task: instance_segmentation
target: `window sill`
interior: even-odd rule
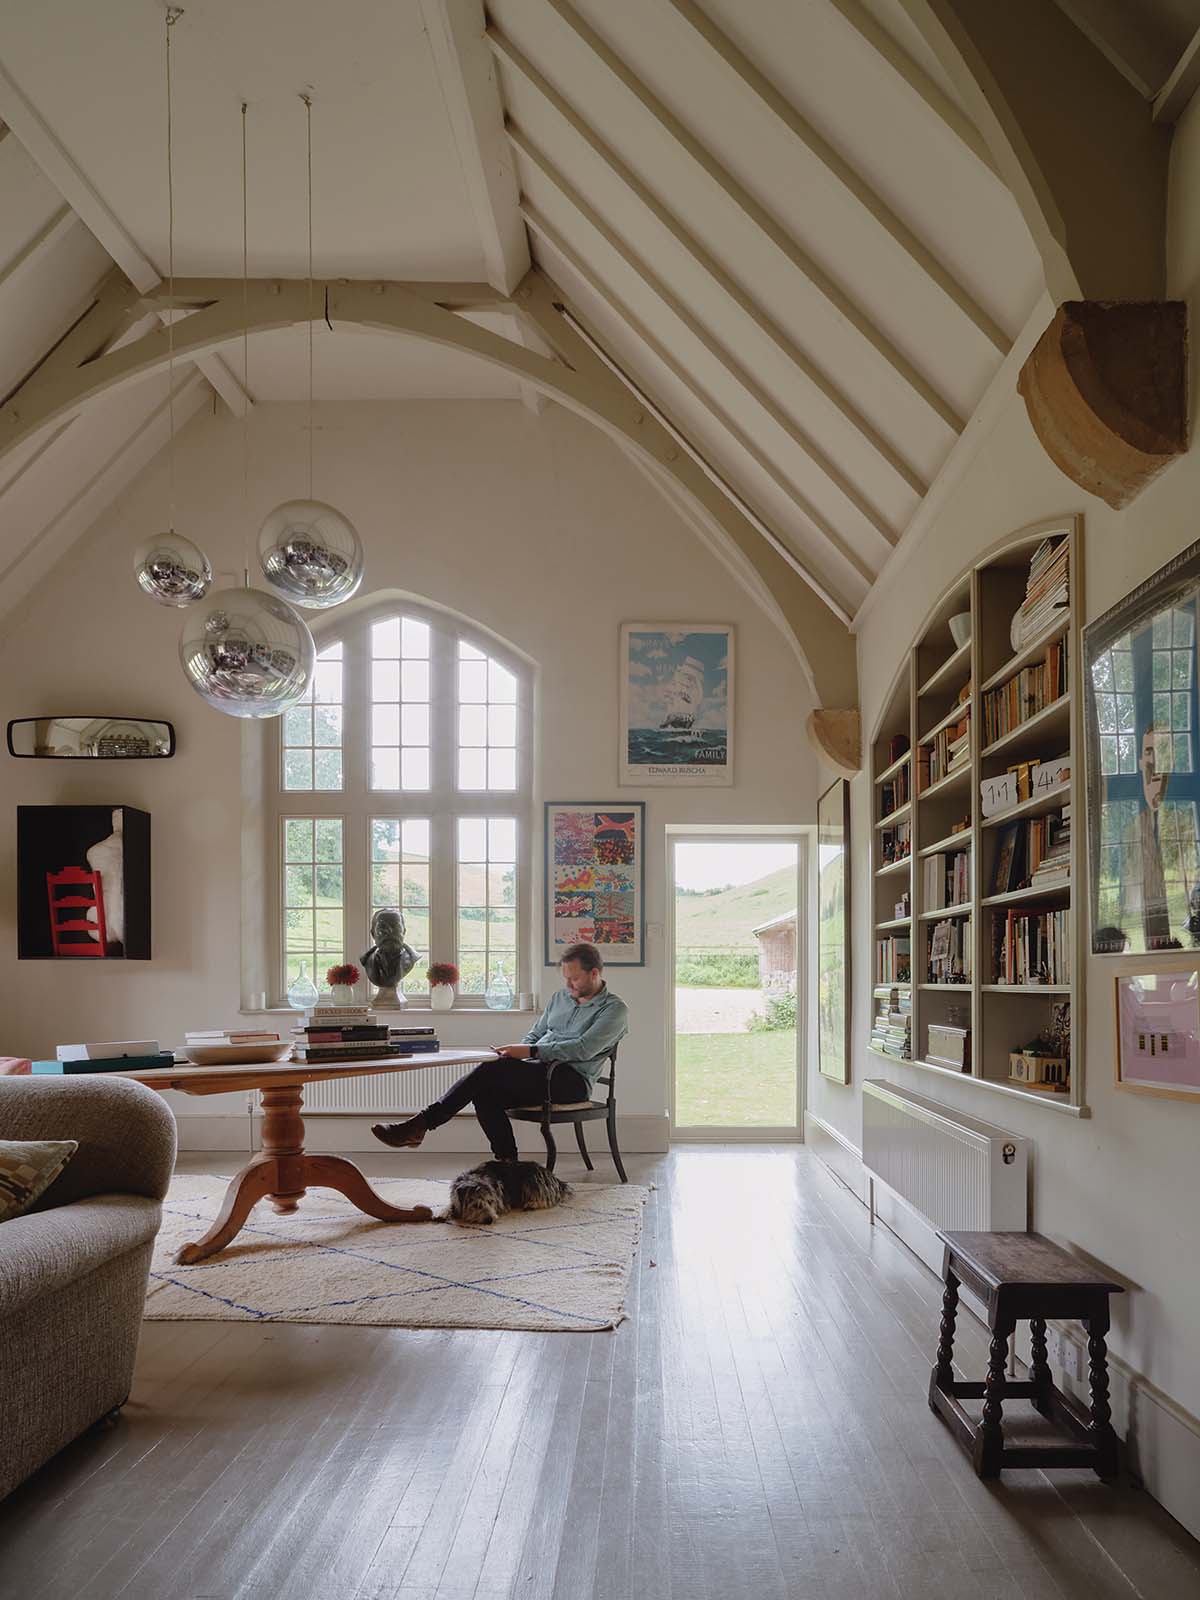
[[[423,1007],[411,1004],[401,1009],[390,1008],[379,1013],[380,1018],[419,1016],[424,1017],[471,1016],[536,1016],[541,1014],[533,1010],[515,1007],[502,1011],[493,1010],[482,1004],[476,1005],[456,1005],[449,1011],[436,1011],[427,1006]],[[300,1016],[295,1008],[286,1006],[259,1008],[241,1007],[237,1015],[246,1016]]]

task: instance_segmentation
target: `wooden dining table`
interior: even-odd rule
[[[237,1236],[257,1202],[266,1198],[280,1215],[295,1212],[309,1187],[331,1188],[341,1193],[363,1212],[381,1221],[403,1223],[429,1222],[433,1212],[426,1206],[404,1208],[391,1205],[371,1187],[361,1169],[343,1156],[307,1152],[304,1147],[303,1092],[307,1083],[418,1070],[436,1066],[461,1066],[464,1071],[495,1056],[491,1049],[449,1050],[406,1057],[383,1057],[345,1063],[304,1063],[292,1060],[250,1065],[195,1066],[186,1064],[121,1073],[160,1092],[172,1090],[198,1096],[250,1090],[259,1091],[263,1111],[262,1148],[230,1181],[218,1216],[202,1237],[183,1246],[174,1257],[179,1264],[192,1265],[222,1250]]]

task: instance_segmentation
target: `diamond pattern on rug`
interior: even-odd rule
[[[453,1224],[388,1224],[369,1218],[333,1190],[310,1189],[297,1212],[282,1217],[261,1201],[233,1243],[218,1255],[193,1266],[180,1266],[172,1259],[182,1245],[204,1233],[221,1206],[228,1179],[211,1175],[178,1175],[172,1180],[154,1253],[144,1316],[149,1320],[210,1320],[351,1323],[380,1326],[594,1331],[615,1327],[624,1317],[624,1299],[648,1188],[581,1182],[572,1196],[553,1210],[511,1213],[490,1226],[464,1228]],[[446,1208],[450,1183],[410,1178],[372,1181],[372,1186],[394,1206]]]

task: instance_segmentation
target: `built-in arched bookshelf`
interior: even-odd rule
[[[1079,634],[1082,593],[1082,517],[1068,517],[1024,527],[993,546],[953,582],[933,607],[899,669],[872,738],[872,969],[876,990],[895,985],[904,1011],[911,1007],[911,1065],[1083,1115],[1083,902],[1086,889]],[[1047,1029],[1064,1000],[1071,1002],[1070,1086],[1066,1092],[1026,1085],[1010,1077],[1010,1056]],[[930,1026],[970,1029],[970,1065],[965,1071],[930,1061]],[[1044,765],[1027,799],[1014,778],[1011,797],[996,809],[996,788],[983,801],[983,786],[1001,784],[1011,767]],[[1021,875],[997,882],[998,861],[1014,841],[1025,854]],[[1069,605],[1052,607],[1065,550]],[[1014,615],[1024,603],[1029,616],[1023,637],[1010,637]],[[949,945],[949,956],[931,972],[931,952]],[[897,969],[907,944],[910,966],[907,984]]]

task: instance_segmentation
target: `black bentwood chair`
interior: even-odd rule
[[[548,1096],[552,1067],[547,1073],[546,1099],[543,1105],[512,1108],[507,1113],[514,1120],[540,1123],[547,1150],[546,1170],[554,1171],[557,1149],[551,1130],[551,1124],[574,1123],[579,1151],[588,1170],[595,1170],[584,1139],[583,1124],[588,1121],[605,1120],[609,1146],[615,1167],[623,1184],[628,1182],[618,1147],[616,1129],[615,1072],[618,1046],[614,1045],[609,1053],[609,1067],[607,1075],[601,1074],[596,1081],[598,1085],[607,1085],[607,1101],[587,1101],[553,1104]]]

